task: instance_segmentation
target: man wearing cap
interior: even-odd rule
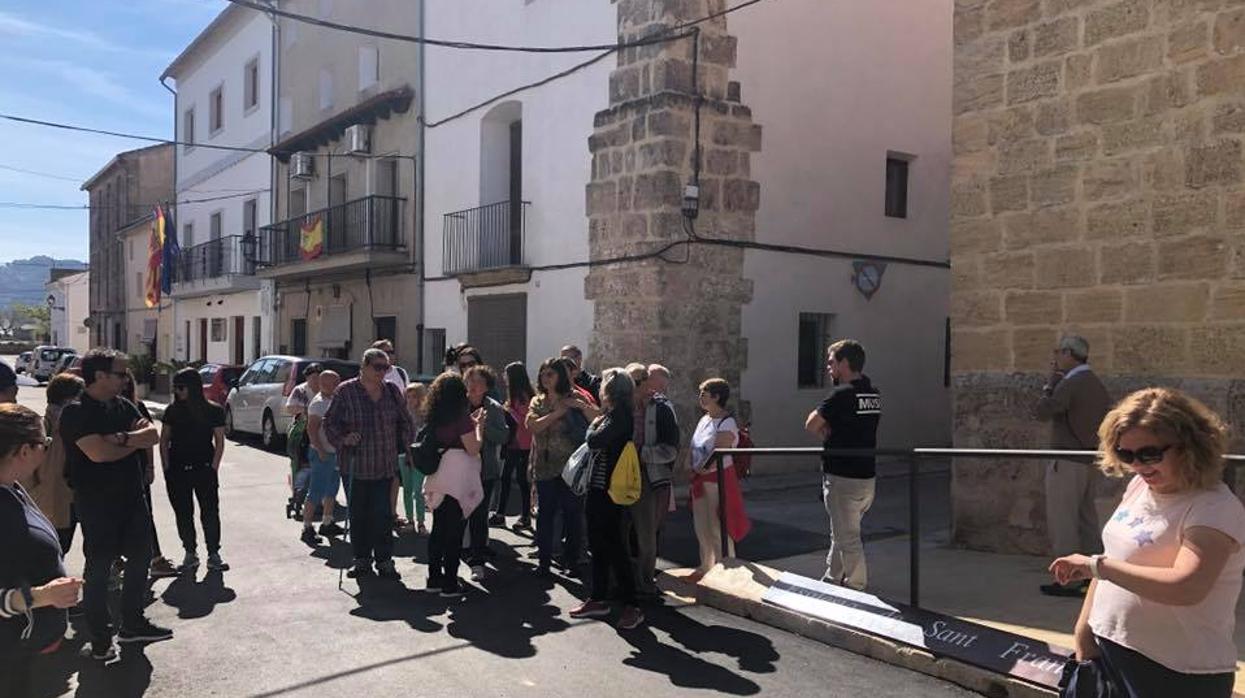
[[[17,387],[16,375],[11,367],[6,363],[0,361],[0,403],[16,403]]]
[[[1051,445],[1052,449],[1095,451],[1098,447],[1097,430],[1110,407],[1110,397],[1103,383],[1088,365],[1089,344],[1082,336],[1065,335],[1054,351],[1051,374],[1035,407],[1037,420],[1051,423]],[[1048,464],[1045,481],[1047,527],[1054,555],[1060,556],[1079,551],[1101,551],[1100,534],[1101,527],[1096,500],[1106,494],[1104,478],[1091,460],[1075,460],[1057,459]],[[1065,585],[1054,583],[1041,586],[1042,593],[1057,596],[1074,596],[1083,594],[1087,581]]]

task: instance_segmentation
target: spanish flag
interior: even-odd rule
[[[320,214],[304,221],[300,228],[300,253],[303,260],[311,260],[320,256],[323,251],[323,223]]]
[[[145,303],[148,308],[157,307],[160,303],[162,283],[161,279],[162,265],[165,247],[165,229],[166,221],[162,207],[157,206],[154,210],[150,231],[149,240]]]

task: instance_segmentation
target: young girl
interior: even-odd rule
[[[405,453],[398,456],[404,507],[407,523],[400,531],[404,533],[415,531],[420,535],[427,535],[426,521],[426,505],[423,493],[424,474],[407,462]],[[422,383],[415,382],[408,385],[405,390],[406,405],[416,432],[423,423],[422,410],[428,387]]]

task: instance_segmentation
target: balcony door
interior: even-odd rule
[[[217,278],[222,275],[223,267],[223,248],[222,244],[223,228],[223,213],[218,211],[210,215],[210,242],[207,252],[207,278]]]
[[[371,244],[397,248],[402,243],[398,234],[400,228],[398,200],[399,192],[399,161],[395,159],[383,159],[377,161],[375,192],[378,197],[371,209],[372,220],[368,230]]]
[[[508,220],[509,226],[508,261],[511,266],[519,266],[522,262],[522,235],[523,231],[522,220],[523,213],[522,202],[523,197],[522,188],[522,120],[511,122],[509,129],[509,203]]]
[[[198,361],[207,362],[208,348],[208,318],[201,318],[199,321],[199,342]]]
[[[341,173],[331,177],[329,181],[328,202],[330,208],[328,213],[326,251],[346,249],[356,246],[357,242],[351,234],[349,221],[345,205],[347,200],[348,182],[346,173]]]
[[[245,339],[246,333],[245,320],[245,316],[233,316],[233,341],[231,362],[236,365],[240,365],[244,363],[245,357]]]

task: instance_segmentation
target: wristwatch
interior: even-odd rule
[[[1100,568],[1100,563],[1106,556],[1102,554],[1097,554],[1090,557],[1089,562],[1089,567],[1091,575],[1094,579],[1101,579]]]

